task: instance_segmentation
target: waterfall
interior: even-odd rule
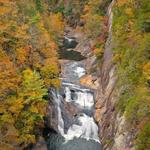
[[[85,76],[85,69],[81,67],[77,67],[75,71],[73,72],[77,73],[77,74],[79,78],[83,76],[84,74]]]
[[[88,140],[91,139],[97,141],[95,142],[99,142],[98,132],[98,128],[93,118],[84,113],[80,113],[75,116],[74,120],[75,120],[72,126],[70,126],[67,132],[67,134],[64,133],[64,121],[62,116],[61,107],[63,98],[60,94],[59,91],[53,90],[52,92],[53,98],[56,103],[57,107],[58,119],[58,129],[61,135],[65,137],[66,140],[71,140],[76,137],[79,138],[84,138]],[[79,91],[75,92],[77,95],[77,99],[72,101],[74,102],[80,106],[84,109],[90,109],[93,107],[94,103],[94,101],[92,93],[89,93],[86,91],[90,89],[83,89],[83,91],[81,92]],[[66,99],[64,99],[68,102],[72,102],[71,97],[71,93],[69,87],[66,87],[65,89]]]
[[[62,74],[63,78],[61,78],[65,81],[67,81],[71,83],[79,82],[79,78],[80,78],[86,74],[85,67],[84,69],[85,65],[81,62],[83,61],[80,62],[73,61],[66,63],[62,65],[63,70]]]
[[[81,86],[69,83],[68,84],[64,82],[63,85],[64,85],[66,98],[65,97],[66,102],[71,102],[77,105],[82,108],[84,108],[91,109],[94,105],[94,97],[92,91],[90,91],[90,89],[85,88]]]
[[[61,107],[60,106],[62,98],[61,95],[60,95],[58,90],[52,90],[54,89],[51,90],[53,99],[56,103],[57,107],[56,105],[57,109],[58,117],[58,129],[61,135],[64,135],[64,123],[61,112]]]
[[[61,64],[61,68],[63,68],[61,74],[61,79],[62,83],[60,89],[58,90],[52,90],[52,95],[55,106],[57,109],[58,126],[57,128],[59,132],[57,135],[52,135],[49,140],[49,150],[79,150],[77,149],[84,150],[92,150],[90,149],[96,150],[100,150],[101,148],[98,132],[98,127],[93,117],[94,115],[95,94],[94,90],[84,86],[80,85],[80,80],[85,74],[86,76],[86,66],[85,62],[81,60],[79,61],[70,60]],[[72,44],[78,43],[74,41],[74,38],[70,38],[66,37],[64,43],[69,44],[68,49],[73,48]],[[54,143],[53,142],[55,138],[56,137],[57,137],[56,144]]]
[[[62,82],[61,89],[56,91],[52,91],[53,100],[55,101],[57,109],[58,119],[58,128],[59,132],[65,139],[65,141],[69,141],[74,139],[77,138],[82,138],[88,140],[92,140],[98,142],[99,142],[98,129],[98,127],[95,122],[93,118],[94,106],[94,92],[92,89],[82,86],[77,82],[76,81],[80,79],[84,74],[85,76],[85,70],[81,64],[76,62],[72,63],[68,63],[64,69],[67,73],[69,70],[72,75],[76,76],[76,80],[73,80],[69,78],[64,78],[65,74],[62,77]],[[64,132],[66,128],[65,126],[65,122],[68,117],[64,118],[64,116],[65,102],[80,110],[77,114],[75,114],[73,118],[70,118],[72,123],[68,128],[66,132]]]
[[[70,102],[71,100],[71,92],[68,86],[67,88],[66,86],[65,91],[66,99],[65,97],[66,102]]]
[[[73,124],[69,129],[66,135],[65,136],[66,139],[69,140],[73,139],[75,137],[80,138],[78,137],[83,138],[84,138],[88,140],[91,139],[96,141],[99,142],[98,133],[98,128],[94,121],[95,120],[91,117],[90,117],[83,113],[84,114],[79,114],[79,116],[77,116],[77,122],[78,120],[80,124],[79,125]]]

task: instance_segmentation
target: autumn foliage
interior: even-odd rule
[[[47,101],[43,98],[48,94],[47,90],[50,86],[59,87],[60,82],[59,79],[59,70],[57,56],[58,42],[59,38],[63,35],[64,25],[62,19],[61,14],[57,13],[53,13],[49,14],[48,9],[48,3],[43,1],[37,0],[30,1],[28,0],[0,0],[0,69],[0,82],[1,86],[0,91],[0,149],[7,150],[11,150],[22,149],[32,143],[35,143],[37,136],[41,132],[40,129],[43,125],[43,117],[46,113]]]
[[[117,94],[119,90],[119,99],[117,105],[118,110],[125,114],[128,122],[133,130],[136,130],[137,137],[136,144],[136,148],[139,150],[148,150],[150,146],[149,124],[150,120],[150,60],[150,50],[149,52],[150,44],[149,46],[150,38],[150,19],[149,15],[150,9],[149,1],[147,0],[142,1],[132,0],[119,0],[114,4],[113,13],[114,17],[113,18],[113,24],[112,28],[113,34],[113,42],[114,62],[117,66],[117,74],[119,78],[117,84],[117,89],[116,87]]]

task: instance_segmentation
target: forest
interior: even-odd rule
[[[60,84],[59,75],[59,71],[57,51],[58,47],[58,38],[63,35],[64,23],[62,19],[62,15],[58,13],[49,14],[47,10],[48,8],[48,3],[42,2],[39,0],[28,1],[26,0],[15,1],[7,0],[0,0],[0,16],[1,20],[0,27],[0,72],[0,82],[1,86],[0,93],[0,135],[1,139],[0,144],[1,149],[5,150],[8,149],[14,149],[19,146],[21,149],[25,147],[31,143],[35,143],[36,137],[39,133],[43,126],[43,118],[46,114],[47,101],[48,89],[49,86],[54,86],[58,88]]]
[[[92,53],[96,56],[97,62],[97,68],[101,68],[104,54],[106,41],[109,33],[109,28],[107,10],[111,0],[0,0],[0,86],[0,150],[22,150],[31,144],[35,144],[37,139],[44,127],[44,117],[47,116],[47,109],[49,101],[48,91],[51,87],[59,89],[61,85],[60,73],[61,74],[59,59],[59,51],[62,43],[62,39],[64,35],[65,26],[70,26],[83,33],[86,39],[91,39],[95,42],[91,48]],[[115,75],[118,77],[116,83],[115,90],[116,100],[115,109],[116,113],[124,114],[129,126],[128,130],[132,132],[132,129],[136,129],[134,135],[134,143],[137,150],[150,150],[150,0],[115,0],[113,8],[112,39],[113,63],[116,67]]]

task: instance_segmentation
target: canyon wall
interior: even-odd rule
[[[117,1],[113,0],[109,6],[107,13],[109,19],[108,20],[108,37],[106,42],[105,45],[104,55],[103,55],[101,67],[98,67],[98,76],[99,86],[97,89],[96,103],[95,108],[96,106],[95,118],[97,122],[99,125],[99,133],[101,141],[103,146],[103,150],[134,150],[135,148],[135,139],[136,131],[133,129],[129,129],[132,128],[128,123],[126,119],[125,113],[122,113],[116,109],[116,104],[119,98],[120,93],[120,89],[116,89],[118,88],[116,85],[118,78],[119,78],[116,73],[117,71],[117,66],[114,62],[113,49],[114,44],[115,46],[115,42],[112,40],[113,36],[112,30],[113,18],[113,6],[116,2]]]

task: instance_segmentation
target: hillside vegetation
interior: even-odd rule
[[[119,93],[119,99],[117,103],[117,107],[119,111],[124,112],[131,128],[129,129],[138,131],[136,143],[137,149],[142,150],[148,150],[150,146],[150,129],[149,131],[150,125],[150,5],[149,0],[142,0],[144,1],[136,0],[131,1],[129,0],[118,0],[115,4],[114,8],[113,31],[113,41],[114,61],[117,65],[117,72],[118,80],[116,90],[117,93]]]
[[[59,39],[63,34],[64,28],[64,24],[60,13],[50,13],[48,10],[48,0],[46,4],[46,2],[38,0],[12,0],[0,0],[0,69],[0,86],[1,84],[0,93],[0,150],[11,150],[22,149],[28,145],[28,144],[35,143],[37,137],[40,133],[43,126],[43,117],[46,113],[47,102],[46,98],[48,87],[53,86],[58,88],[60,83],[59,79],[59,70],[57,56],[58,43]]]
[[[108,22],[107,9],[112,0],[37,0],[0,0],[0,86],[1,84],[0,93],[0,150],[10,150],[23,149],[29,145],[36,142],[36,138],[40,135],[44,125],[43,117],[46,115],[48,87],[52,87],[59,88],[60,84],[59,76],[60,72],[58,61],[58,56],[57,52],[60,44],[60,39],[64,33],[64,26],[69,25],[84,33],[85,37],[92,40],[94,44],[91,49],[96,57],[98,62],[99,69],[103,60],[103,54],[105,50],[105,46],[108,35]],[[115,0],[113,8],[112,42],[113,62],[116,66],[116,75],[118,78],[115,90],[117,101],[115,105],[115,112],[125,114],[129,128],[129,132],[134,130],[134,143],[137,150],[149,150],[150,146],[150,0]]]

